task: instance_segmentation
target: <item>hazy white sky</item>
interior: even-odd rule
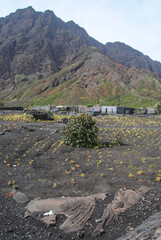
[[[129,45],[155,60],[161,61],[161,0],[0,0],[0,17],[6,16],[20,8],[31,6],[37,11],[44,11],[48,9],[53,11],[59,18],[66,22],[72,20],[87,31],[90,36],[103,43],[119,41]]]

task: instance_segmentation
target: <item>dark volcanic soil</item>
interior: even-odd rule
[[[98,123],[100,128],[99,135],[99,141],[103,143],[102,148],[79,149],[64,145],[62,139],[61,130],[64,124],[56,123],[48,123],[34,122],[30,123],[18,122],[6,122],[0,119],[0,180],[1,184],[0,191],[0,239],[33,239],[37,240],[42,239],[78,239],[77,233],[65,234],[59,230],[59,226],[66,217],[58,215],[56,226],[48,227],[34,216],[25,218],[24,216],[26,204],[20,204],[16,203],[11,194],[12,189],[16,188],[27,195],[30,200],[39,197],[44,198],[68,196],[80,196],[89,195],[95,193],[108,193],[107,197],[104,201],[98,200],[94,214],[85,227],[84,232],[84,239],[93,239],[92,233],[96,225],[95,220],[101,217],[105,206],[112,201],[114,195],[120,188],[125,187],[137,188],[142,185],[149,186],[149,191],[142,200],[124,213],[120,215],[118,220],[105,228],[105,232],[97,239],[109,239],[114,240],[123,235],[128,231],[140,224],[151,215],[156,212],[160,211],[161,188],[159,178],[161,171],[161,119],[152,120],[127,118],[128,119],[116,118],[108,118],[106,119],[98,119]],[[117,134],[121,135],[123,145],[118,146],[112,142]]]

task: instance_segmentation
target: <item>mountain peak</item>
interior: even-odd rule
[[[35,11],[32,6],[29,6],[23,9],[19,9],[14,13],[12,14],[22,14],[35,13]]]

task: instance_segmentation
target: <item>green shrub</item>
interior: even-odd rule
[[[97,144],[97,141],[98,127],[96,122],[91,116],[84,114],[77,116],[72,116],[67,125],[64,129],[63,131],[64,137],[64,143],[68,145],[79,147],[91,147]]]

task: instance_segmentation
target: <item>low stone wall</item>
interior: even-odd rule
[[[23,107],[0,107],[0,111],[23,111]]]
[[[23,110],[4,110],[0,109],[0,115],[9,114],[18,114],[16,113],[20,114],[23,113]]]

